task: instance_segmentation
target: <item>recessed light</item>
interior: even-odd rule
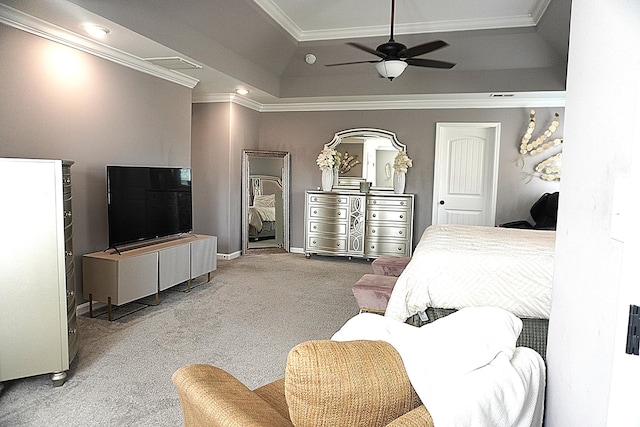
[[[247,95],[249,92],[249,90],[245,89],[236,89],[236,93],[239,95]]]
[[[104,38],[110,31],[108,28],[101,26],[93,24],[84,24],[83,27],[88,34],[94,37],[99,38]]]

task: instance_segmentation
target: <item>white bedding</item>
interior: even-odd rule
[[[507,311],[493,307],[469,307],[419,328],[385,317],[369,313],[362,313],[349,320],[331,339],[339,341],[364,340],[382,340],[392,345],[400,354],[409,378],[416,392],[429,411],[436,426],[519,427],[541,426],[543,417],[546,374],[545,366],[541,356],[533,350],[525,347],[514,347],[522,328],[522,321]]]
[[[276,221],[275,211],[275,207],[253,206],[249,206],[249,224],[255,227],[258,233],[262,231],[264,221]]]
[[[423,234],[414,252],[411,260],[397,281],[390,298],[385,316],[402,321],[428,307],[456,309],[477,306],[493,306],[505,309],[519,317],[549,319],[554,258],[555,232],[551,231],[456,225],[437,225],[428,227]]]

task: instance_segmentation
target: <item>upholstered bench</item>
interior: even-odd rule
[[[396,256],[383,255],[373,261],[371,264],[374,274],[381,275],[398,277],[402,272],[411,259],[410,257],[394,257]]]
[[[386,308],[392,291],[398,277],[373,274],[365,274],[353,285],[352,290],[361,312],[385,313]]]

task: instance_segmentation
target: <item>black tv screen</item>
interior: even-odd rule
[[[192,231],[192,209],[191,172],[190,168],[125,166],[107,166],[107,181],[109,246],[114,247],[139,241],[169,236]]]

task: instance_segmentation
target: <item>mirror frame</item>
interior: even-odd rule
[[[242,241],[242,255],[246,254],[250,250],[248,246],[249,230],[249,220],[248,215],[250,184],[250,158],[260,157],[267,158],[280,158],[283,162],[281,176],[281,180],[283,191],[283,234],[283,249],[290,253],[290,152],[274,151],[248,150],[243,149],[242,152]]]
[[[335,149],[342,141],[344,139],[352,137],[370,136],[389,139],[393,147],[400,151],[406,152],[406,145],[399,141],[395,133],[387,130],[375,128],[354,128],[337,132],[329,143],[325,145],[329,148]],[[350,178],[343,181],[342,182],[339,176],[336,188],[355,189],[359,189],[359,183],[364,180],[361,178]],[[381,191],[393,191],[393,188],[385,187],[371,187],[372,190]]]

